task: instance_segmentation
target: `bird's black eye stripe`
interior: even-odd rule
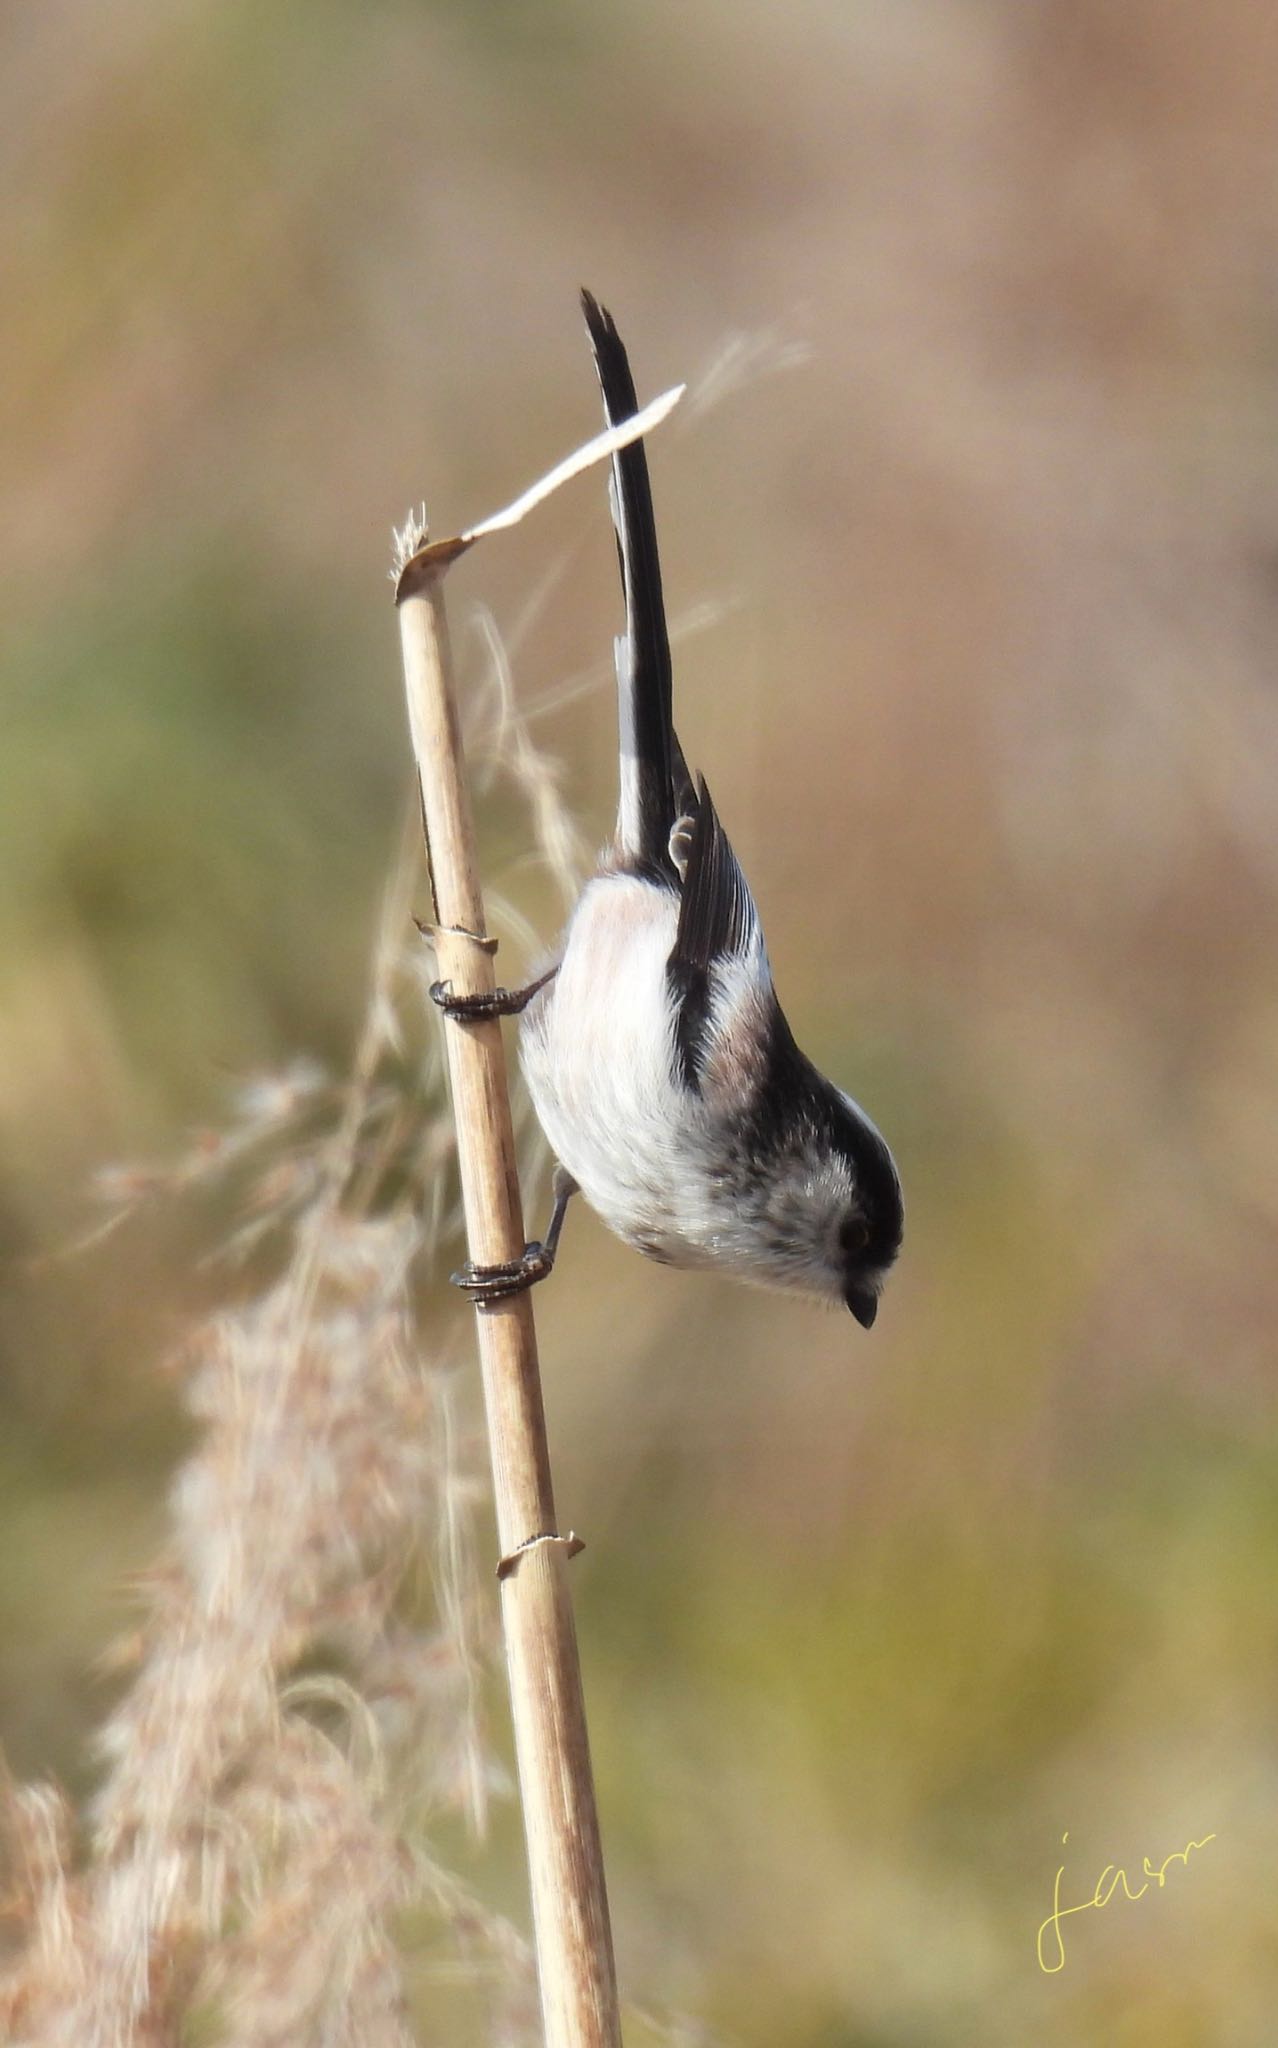
[[[869,1237],[868,1225],[859,1217],[849,1217],[841,1226],[839,1234],[840,1249],[846,1254],[855,1255],[865,1250]]]

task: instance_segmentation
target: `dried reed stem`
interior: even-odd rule
[[[476,1311],[501,1557],[515,1562],[501,1577],[502,1612],[525,1829],[543,2017],[548,2048],[618,2048],[620,2033],[612,1943],[564,1541],[533,1541],[558,1535],[530,1294],[524,1292]],[[492,942],[486,937],[468,787],[458,722],[442,584],[452,552],[422,548],[400,579],[397,596],[410,728],[419,773],[436,909],[439,974],[459,996],[490,992],[495,986]],[[446,1037],[470,1256],[484,1266],[519,1258],[525,1239],[500,1021],[447,1025]]]

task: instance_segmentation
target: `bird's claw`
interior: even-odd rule
[[[555,1250],[538,1240],[527,1244],[520,1259],[498,1264],[480,1266],[471,1261],[450,1276],[451,1283],[467,1294],[476,1305],[482,1307],[522,1292],[548,1276],[554,1266]]]
[[[460,996],[452,993],[451,983],[437,980],[429,986],[429,994],[432,1001],[448,1016],[462,1022],[472,1022],[520,1014],[537,991],[545,984],[543,979],[523,989],[513,990],[500,987],[488,992]]]

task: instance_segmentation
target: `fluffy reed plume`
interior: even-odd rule
[[[459,1426],[444,1327],[423,1329],[413,1306],[424,1263],[456,1223],[450,1134],[437,1035],[421,1048],[423,948],[409,917],[417,863],[415,817],[384,904],[366,1016],[349,1082],[335,1089],[309,1066],[248,1087],[226,1134],[200,1140],[170,1173],[116,1172],[106,1183],[109,1231],[160,1197],[233,1175],[244,1218],[223,1250],[272,1268],[271,1283],[192,1335],[181,1363],[201,1439],[172,1485],[170,1549],[149,1579],[147,1620],[126,1654],[133,1681],[98,1738],[105,1769],[77,1859],[78,1821],[54,1788],[4,1786],[0,1795],[23,1945],[0,1984],[0,2035],[35,2048],[113,2048],[196,2039],[274,2048],[307,2042],[405,2048],[412,2038],[392,1923],[403,1907],[437,1915],[461,1965],[492,1989],[492,2033],[516,2041],[536,2026],[529,1949],[516,1931],[480,1905],[424,1846],[431,1821],[460,1812],[480,1832],[495,1768],[485,1748],[479,1708],[481,1665],[493,1653],[497,1610],[490,1576],[474,1565],[469,1525],[482,1459]],[[487,753],[530,803],[545,856],[567,891],[577,847],[547,765],[530,745],[490,638]],[[428,1624],[403,1618],[405,1578],[424,1554],[436,1596]]]

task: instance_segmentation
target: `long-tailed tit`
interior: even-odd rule
[[[678,1266],[714,1268],[744,1280],[842,1302],[867,1329],[901,1241],[903,1211],[899,1177],[885,1140],[856,1103],[822,1076],[798,1048],[775,992],[756,906],[702,778],[693,783],[673,727],[671,663],[647,462],[641,441],[613,457],[611,495],[625,599],[625,633],[615,642],[620,732],[620,798],[615,835],[570,917],[557,967],[531,989],[487,1007],[525,1010],[519,1050],[539,1121],[562,1167],[548,1240],[510,1269],[471,1269],[459,1280],[487,1299],[548,1271],[573,1183],[619,1237],[653,1259]],[[611,316],[583,291],[582,302],[609,424],[631,417],[638,407],[627,356]]]

